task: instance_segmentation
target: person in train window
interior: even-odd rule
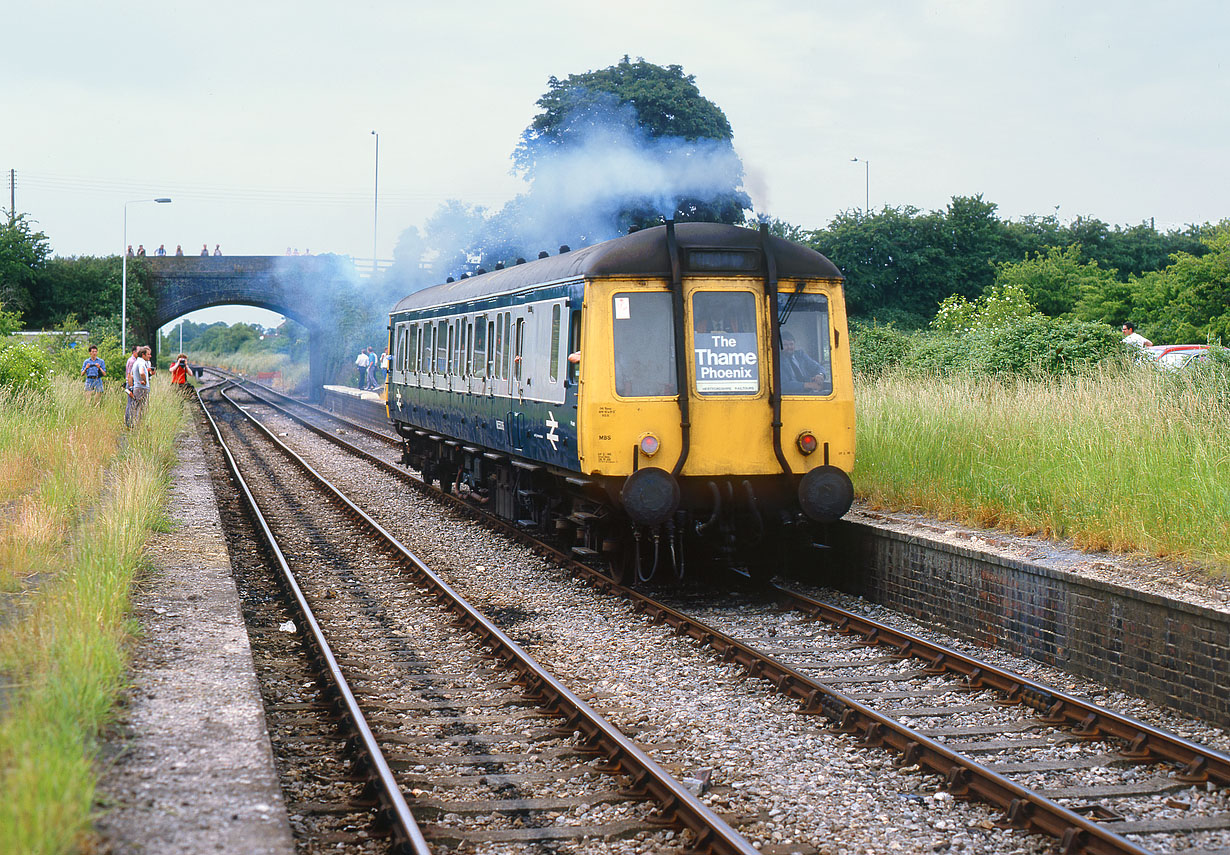
[[[804,351],[797,349],[795,338],[789,331],[782,331],[781,336],[782,343],[781,360],[781,368],[784,394],[802,394],[821,390],[826,381],[822,368],[818,362]]]

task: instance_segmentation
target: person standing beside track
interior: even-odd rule
[[[187,380],[188,366],[185,353],[179,353],[172,364],[171,369],[171,381],[173,388],[186,397],[189,393],[190,387]]]
[[[373,390],[377,388],[376,378],[377,358],[372,347],[368,346],[366,349],[367,362],[366,367],[366,390]]]
[[[358,387],[363,390],[366,386],[366,381],[368,362],[367,351],[361,348],[355,360],[355,365],[358,371]]]
[[[128,400],[125,416],[125,425],[130,428],[135,426],[141,417],[148,397],[151,372],[148,358],[152,355],[152,351],[146,346],[138,350],[137,358],[133,361],[131,370],[132,386],[128,391]]]
[[[83,363],[81,373],[85,378],[85,389],[92,402],[96,405],[100,403],[103,390],[102,378],[106,373],[105,361],[98,357],[98,345],[89,345],[89,357]]]

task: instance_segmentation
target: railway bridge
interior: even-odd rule
[[[330,339],[335,328],[332,309],[336,297],[352,289],[358,277],[349,258],[330,255],[316,256],[172,256],[144,258],[155,303],[152,316],[152,329],[156,330],[193,311],[221,305],[248,305],[267,309],[289,317],[309,330],[310,372],[312,394],[317,396],[325,381]]]

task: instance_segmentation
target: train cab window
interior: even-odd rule
[[[676,369],[672,299],[669,292],[626,292],[613,295],[614,368],[616,393],[623,397],[673,396],[678,394]]]
[[[821,294],[780,294],[778,306],[781,340],[782,393],[788,395],[828,396],[832,393],[832,377],[828,296]]]
[[[549,379],[553,383],[558,382],[559,372],[559,355],[561,331],[561,307],[558,303],[552,307],[551,333],[549,365]]]
[[[579,355],[580,351],[581,323],[581,312],[573,310],[570,314],[570,323],[568,343],[568,355],[575,353]],[[569,385],[576,386],[579,376],[579,362],[569,360],[567,364],[567,381]]]
[[[472,373],[480,379],[486,376],[487,356],[487,320],[485,315],[478,315],[474,325],[474,335]]]
[[[760,390],[759,350],[755,296],[749,292],[699,291],[692,297],[693,341],[696,392],[701,395],[756,395]]]

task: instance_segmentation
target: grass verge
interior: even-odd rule
[[[54,534],[24,525],[19,515],[6,515],[2,523],[5,540],[16,551],[24,541],[49,575],[32,588],[30,605],[0,631],[0,674],[9,685],[0,696],[4,701],[0,721],[0,850],[35,854],[76,852],[88,837],[96,780],[93,765],[100,728],[108,721],[125,675],[127,650],[135,629],[130,620],[130,591],[149,532],[167,527],[163,509],[168,477],[175,460],[174,439],[186,419],[181,400],[162,381],[155,384],[143,422],[130,432],[123,429],[121,394],[114,394],[98,409],[82,403],[80,384],[56,380],[44,399],[15,402],[25,418],[37,423],[40,448],[77,431],[93,462],[86,466],[73,457],[26,447],[28,478],[14,486],[33,515],[57,521]],[[5,416],[0,452],[18,458],[11,443],[25,437],[28,426],[15,425]],[[82,485],[71,489],[62,486],[78,472],[87,474]],[[8,574],[10,584],[19,583],[33,566],[27,561],[22,572]],[[53,424],[62,432],[45,432]]]
[[[1172,559],[1197,561],[1225,574],[1230,569],[1230,379],[1223,373],[1178,374],[1135,365],[1128,369],[1106,367],[1081,375],[1026,381],[999,381],[966,377],[937,378],[893,374],[863,383],[858,390],[859,447],[854,478],[858,495],[872,508],[913,511],[974,525],[1073,540],[1082,549],[1141,552]]]

